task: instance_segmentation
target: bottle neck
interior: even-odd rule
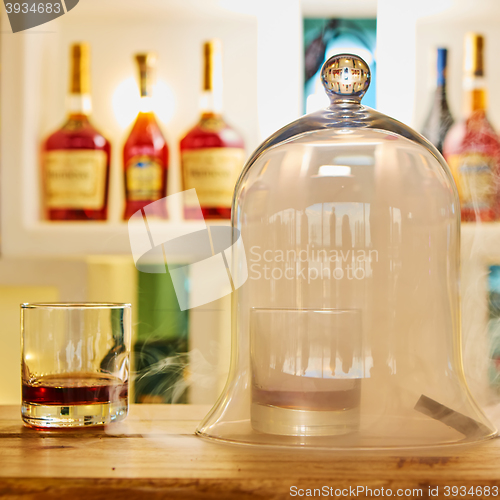
[[[435,95],[437,101],[446,101],[447,71],[447,49],[443,48],[439,48],[437,51],[437,83]]]
[[[448,107],[447,98],[447,90],[446,83],[445,81],[443,85],[438,85],[435,91],[434,97],[434,101],[436,106],[440,106],[442,108],[443,106]]]
[[[223,91],[222,64],[222,52],[220,40],[210,40],[203,45],[203,69],[202,92],[200,102],[200,109],[202,117],[207,116],[220,115],[222,112],[222,95]]]
[[[73,118],[81,118],[90,116],[92,108],[90,92],[90,49],[87,43],[78,43],[71,46],[69,93],[67,100],[67,108],[69,116]]]
[[[90,94],[83,94],[69,93],[67,101],[67,107],[68,115],[73,118],[82,117],[88,117],[91,113],[92,109],[92,105],[91,98]]]
[[[201,95],[200,104],[200,112],[202,117],[219,116],[222,114],[222,92],[216,92],[213,90],[204,90]]]
[[[465,41],[464,78],[464,82],[465,100],[464,98],[465,115],[469,117],[472,113],[483,112],[486,110],[487,102],[484,65],[484,36],[474,33],[467,33]]]
[[[141,96],[140,105],[140,113],[143,114],[152,114],[153,112],[153,107],[152,98],[149,94],[145,96]]]
[[[135,58],[138,66],[140,94],[141,98],[140,105],[140,114],[145,115],[153,114],[153,102],[152,100],[155,77],[156,53],[150,52],[146,53],[137,54]]]
[[[487,92],[485,82],[483,77],[469,77],[464,79],[464,89],[465,93],[464,100],[464,110],[466,117],[473,113],[480,111],[484,112],[487,107]]]
[[[438,49],[437,56],[437,88],[441,87],[446,88],[447,59],[447,49]]]

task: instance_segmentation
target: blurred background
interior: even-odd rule
[[[230,338],[230,296],[187,311],[180,311],[169,275],[137,272],[131,255],[127,224],[122,218],[125,195],[122,150],[140,106],[134,53],[153,51],[157,54],[154,112],[169,149],[167,194],[183,189],[179,141],[199,119],[203,72],[202,43],[215,37],[222,41],[223,118],[243,138],[246,158],[272,132],[303,114],[327,106],[318,73],[324,61],[334,53],[349,52],[362,56],[372,68],[373,81],[363,103],[391,116],[422,132],[429,115],[436,109],[438,80],[437,47],[447,48],[446,101],[455,123],[468,118],[464,104],[463,70],[465,57],[464,38],[468,31],[483,35],[484,79],[488,92],[487,115],[494,130],[500,130],[500,66],[496,66],[496,55],[500,48],[500,5],[498,0],[409,0],[252,0],[81,0],[74,9],[54,21],[13,35],[4,9],[0,15],[2,26],[0,65],[0,196],[0,378],[0,404],[20,404],[19,303],[39,301],[98,301],[131,302],[134,310],[134,368],[133,401],[140,403],[213,403],[222,390],[229,366]],[[88,42],[91,50],[90,68],[93,123],[111,144],[108,212],[107,221],[49,221],[44,212],[41,159],[44,140],[64,123],[71,45],[76,42]],[[495,218],[487,221],[479,219],[462,224],[462,263],[464,359],[469,384],[484,405],[494,405],[500,367],[500,306],[500,226]],[[199,221],[185,220],[180,206],[170,207],[164,230],[177,233],[185,228],[200,229]],[[229,221],[220,218],[215,223],[229,225]]]

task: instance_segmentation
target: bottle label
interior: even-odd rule
[[[99,210],[104,207],[106,178],[107,154],[101,150],[58,150],[46,152],[44,156],[45,190],[46,206],[50,209],[86,209]]]
[[[448,158],[448,162],[458,188],[462,209],[482,210],[493,208],[495,200],[495,194],[494,175],[497,158],[479,153],[467,153],[462,154],[452,155]]]
[[[163,171],[162,164],[156,157],[143,156],[135,156],[126,164],[126,184],[127,198],[129,201],[152,200],[157,200],[162,198],[162,175]]]
[[[181,152],[181,156],[184,184],[184,190],[195,188],[201,207],[231,207],[233,194],[237,179],[242,170],[245,154],[243,149],[237,148],[206,148]],[[186,199],[187,207],[196,206],[196,200],[191,201]]]

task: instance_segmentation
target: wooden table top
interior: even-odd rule
[[[102,499],[119,498],[129,500],[184,499],[278,499],[314,496],[331,497],[352,498],[374,498],[378,489],[379,496],[387,496],[388,487],[394,497],[415,498],[500,498],[500,439],[494,439],[469,448],[444,448],[436,452],[422,452],[418,454],[313,452],[304,450],[283,450],[219,444],[196,437],[193,431],[209,409],[205,406],[179,405],[132,405],[129,416],[124,422],[101,429],[38,431],[23,427],[18,406],[0,406],[0,499]],[[445,488],[458,486],[457,494]],[[429,488],[439,494],[430,497]],[[475,487],[473,497],[470,487]]]

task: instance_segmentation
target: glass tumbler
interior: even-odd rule
[[[362,355],[362,335],[361,314],[359,310],[309,309],[268,309],[256,308],[251,310],[252,397],[251,418],[253,430],[273,434],[295,436],[341,435],[357,430],[359,423],[359,409],[361,393],[361,381],[364,376],[364,367]]]
[[[123,420],[128,413],[128,392],[131,332],[131,305],[110,303],[26,303],[21,305],[22,398],[22,419],[29,426],[49,428],[95,426]]]

